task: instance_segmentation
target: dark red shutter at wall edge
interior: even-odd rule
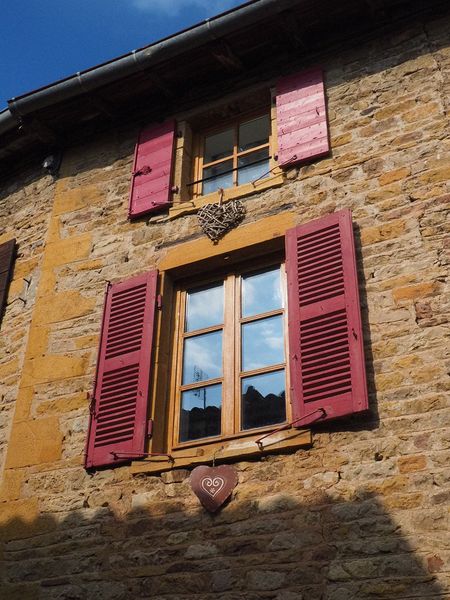
[[[368,409],[368,401],[363,348],[363,339],[351,214],[350,210],[343,210],[287,231],[286,239],[286,268],[288,284],[289,339],[291,394],[294,421],[300,427],[317,420],[322,421],[362,411]]]
[[[105,302],[94,393],[91,405],[91,413],[86,450],[86,468],[120,464],[140,456],[144,451],[147,427],[147,416],[150,374],[150,366],[156,301],[157,271],[152,271],[120,283],[108,285]]]
[[[0,323],[6,303],[9,285],[12,274],[13,265],[14,261],[16,240],[12,239],[0,245]]]

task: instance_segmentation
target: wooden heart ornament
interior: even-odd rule
[[[190,482],[192,490],[197,496],[204,507],[210,512],[216,512],[230,496],[238,481],[237,472],[233,467],[226,465],[222,465],[218,467],[211,467],[203,465],[194,469],[190,476]]]
[[[220,203],[214,204],[207,204],[199,210],[198,215],[199,223],[204,233],[215,243],[231,229],[235,227],[244,219],[246,212],[244,205],[238,200],[233,200],[224,204]]]

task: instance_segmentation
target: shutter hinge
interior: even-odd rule
[[[158,294],[156,298],[156,305],[158,310],[161,310],[162,308],[162,295],[160,294]]]
[[[149,419],[147,423],[147,432],[146,434],[148,438],[151,438],[153,433],[153,420],[151,419]]]
[[[95,408],[96,404],[96,400],[94,396],[94,394],[91,394],[89,391],[87,394],[87,398],[89,402],[89,412],[94,419],[96,416]]]

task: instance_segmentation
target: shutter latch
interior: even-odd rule
[[[152,169],[150,166],[146,165],[145,165],[138,170],[133,172],[133,175],[136,176],[147,175],[151,173]]]
[[[158,310],[161,310],[162,308],[162,295],[160,294],[158,294],[156,298],[156,305]]]
[[[153,433],[153,420],[151,419],[149,419],[147,423],[147,432],[146,434],[148,438],[151,438]]]

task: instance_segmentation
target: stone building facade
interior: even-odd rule
[[[318,59],[324,69],[331,152],[322,158],[275,172],[270,184],[241,198],[246,208],[245,220],[214,245],[200,229],[195,207],[175,197],[172,208],[130,222],[127,211],[134,146],[146,111],[111,122],[65,145],[58,174],[50,175],[40,168],[48,145],[34,146],[19,167],[5,169],[0,188],[0,243],[16,238],[17,254],[0,336],[1,466],[0,519],[2,599],[125,599],[186,600],[190,599],[259,600],[441,599],[450,598],[449,502],[450,498],[449,313],[449,131],[450,65],[448,9],[437,6],[431,10],[407,10],[389,24],[379,12],[382,3],[374,2],[373,28],[350,43],[348,33],[335,46],[325,46]],[[290,228],[347,208],[353,215],[370,410],[341,419],[312,424],[300,430],[301,443],[282,443],[276,451],[215,457],[235,467],[239,481],[230,501],[215,515],[204,510],[188,484],[192,466],[212,459],[180,459],[174,467],[149,456],[110,468],[85,470],[84,457],[104,300],[105,282],[118,282],[152,269],[169,270],[269,243]],[[171,103],[169,117],[204,112],[231,101],[225,93],[218,101],[211,91],[196,107]],[[305,69],[318,60],[307,50],[290,50],[291,62],[282,72]],[[169,385],[168,362],[152,384],[150,413],[157,421],[158,386]],[[270,64],[267,85],[272,86],[279,61]],[[238,63],[228,77],[246,79]],[[161,353],[170,352],[170,340],[160,339]],[[180,154],[187,134],[175,141]],[[360,15],[352,26],[356,34],[363,20]],[[230,50],[227,64],[240,62]],[[155,431],[157,445],[165,433]],[[209,42],[198,47],[210,53]]]

